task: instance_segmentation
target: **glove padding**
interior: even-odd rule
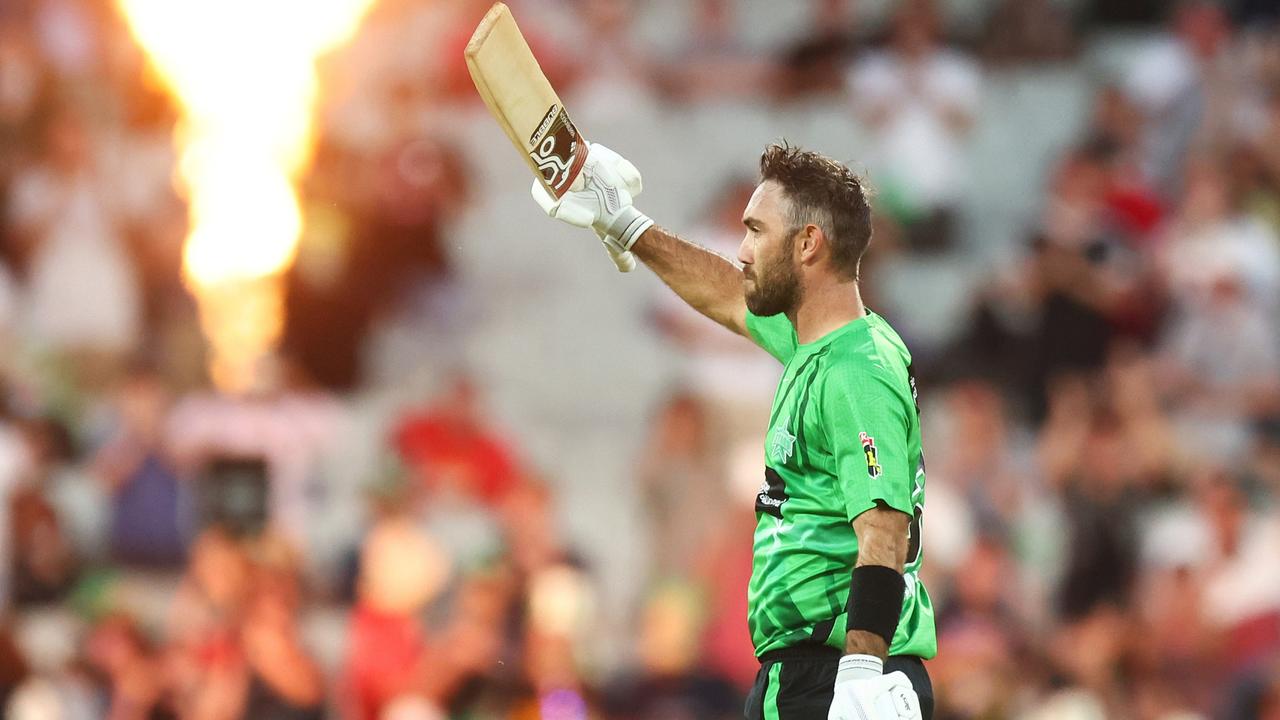
[[[922,720],[918,696],[906,675],[900,671],[881,675],[883,664],[879,658],[865,655],[849,655],[842,658],[835,683],[833,700],[829,711],[828,720]]]
[[[583,169],[563,197],[556,199],[537,179],[532,183],[531,194],[542,209],[550,216],[576,226],[593,228],[621,270],[625,270],[622,258],[643,232],[653,225],[653,221],[632,206],[633,198],[642,191],[642,182],[640,174],[633,164],[610,149],[597,143],[589,143],[587,156]],[[627,258],[633,268],[635,262]]]

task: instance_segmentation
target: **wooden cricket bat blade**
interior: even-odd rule
[[[493,116],[545,189],[558,199],[569,191],[585,163],[588,145],[568,116],[563,104],[543,72],[507,6],[498,1],[488,11],[475,30],[464,51],[465,59],[477,91]],[[635,260],[630,252],[616,253],[609,248],[610,256],[620,271],[628,272],[635,268]]]
[[[468,68],[478,92],[494,117],[535,174],[557,199],[567,192],[585,162],[587,146],[534,56],[507,6],[499,1],[486,13],[467,44],[465,55]]]

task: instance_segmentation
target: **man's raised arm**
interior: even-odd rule
[[[746,306],[742,287],[743,273],[733,262],[715,252],[653,226],[644,232],[630,250],[640,259],[682,299],[696,310],[735,333],[746,336]]]

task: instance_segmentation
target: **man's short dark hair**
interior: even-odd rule
[[[781,186],[790,202],[788,214],[790,236],[806,225],[812,224],[822,229],[830,242],[832,259],[838,271],[847,279],[857,279],[860,260],[868,247],[872,232],[868,193],[863,180],[843,164],[817,153],[789,145],[785,142],[770,144],[763,152],[760,162],[761,181],[774,181]]]

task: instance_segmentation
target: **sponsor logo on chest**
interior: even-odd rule
[[[769,515],[778,520],[782,520],[782,507],[789,499],[783,478],[777,471],[770,467],[765,468],[765,481],[761,485],[758,491],[755,506],[756,512]]]

